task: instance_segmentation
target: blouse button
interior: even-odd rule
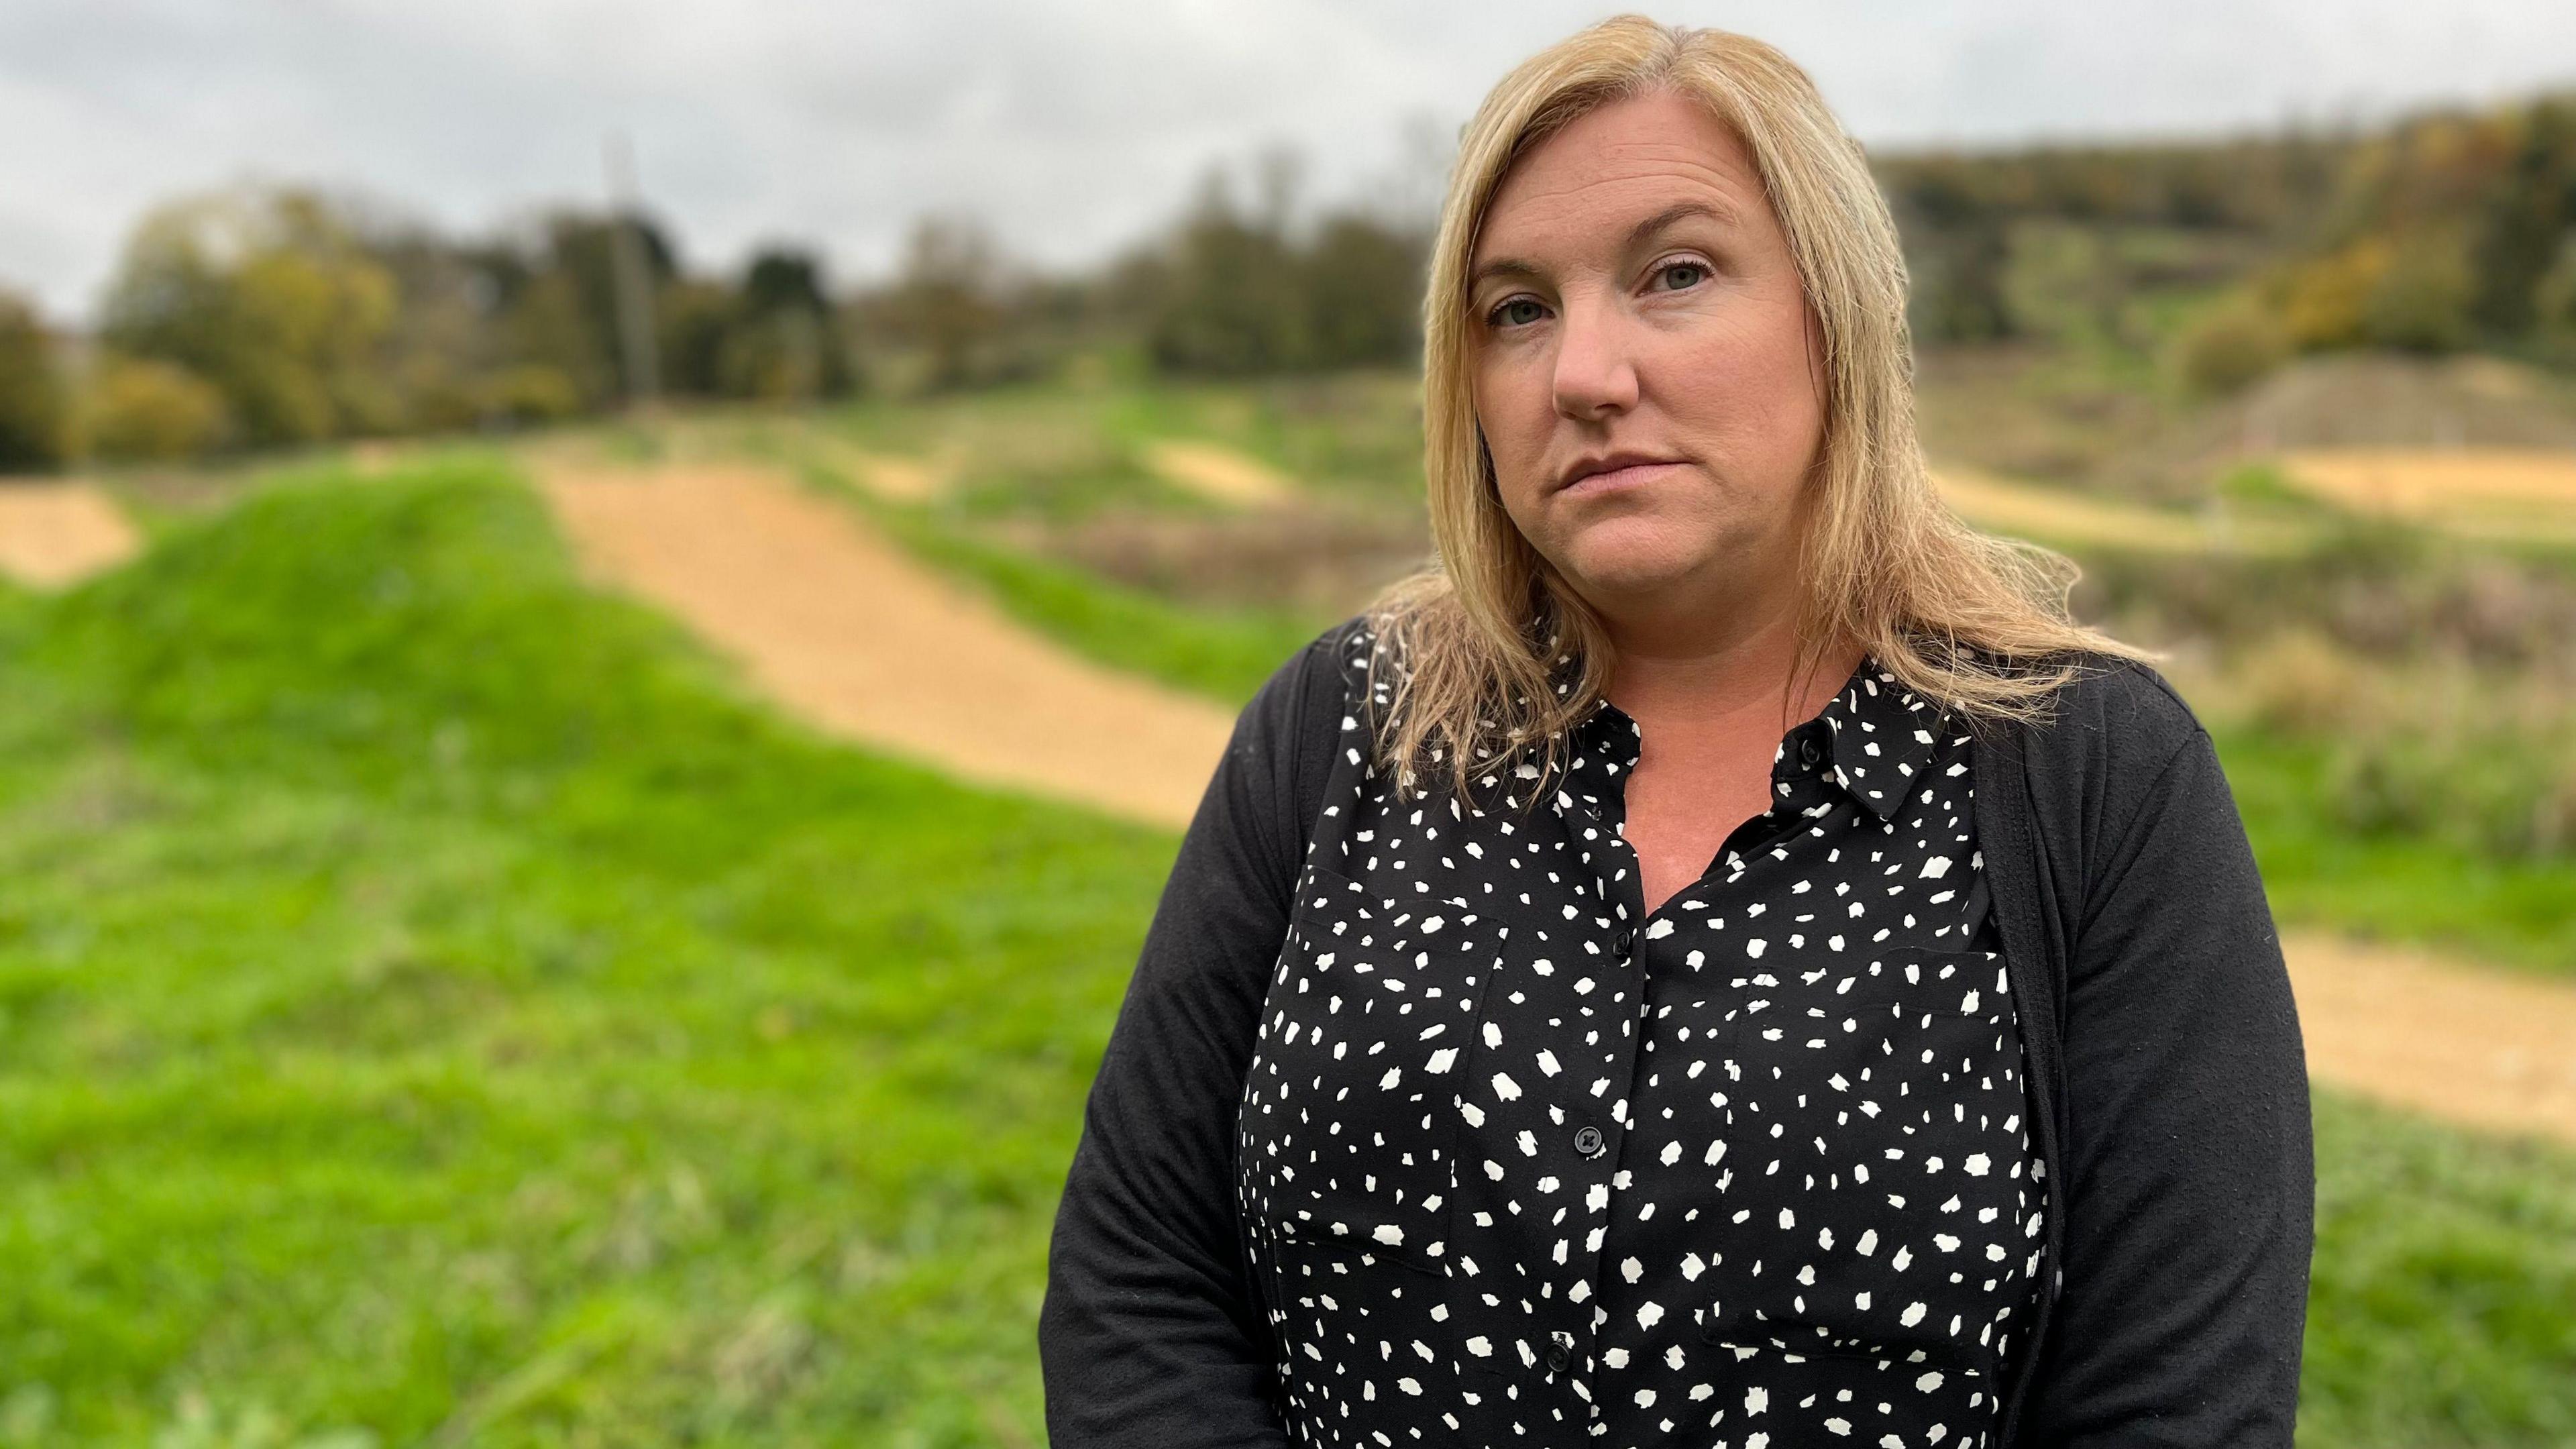
[[[1800,745],[1800,757],[1803,763],[1811,767],[1817,764],[1821,758],[1822,752],[1821,746],[1813,736],[1803,739]]]
[[[1602,1149],[1604,1140],[1602,1134],[1596,1126],[1586,1125],[1578,1130],[1574,1137],[1574,1146],[1578,1153],[1587,1157],[1594,1155]]]
[[[1564,1373],[1571,1364],[1570,1348],[1562,1334],[1553,1334],[1545,1352],[1544,1360],[1549,1370],[1554,1373]]]

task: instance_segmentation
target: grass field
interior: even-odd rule
[[[0,598],[0,851],[12,879],[0,929],[0,1444],[262,1445],[816,1443],[928,1447],[1042,1443],[1033,1339],[1047,1228],[1086,1088],[1174,844],[1168,837],[961,789],[821,743],[777,721],[667,625],[577,587],[538,507],[497,463],[458,462],[372,481],[311,476],[175,528],[141,564],[61,599]],[[2322,1099],[2320,1227],[2304,1439],[2314,1446],[2545,1445],[2576,1438],[2576,1161]],[[1146,632],[1184,617],[988,559],[968,565],[1062,629]],[[1250,631],[1165,668],[1235,692],[1276,639]]]
[[[661,622],[577,590],[533,501],[489,472],[275,493],[176,539],[138,569],[64,602],[9,607],[1,839],[14,885],[1,926],[0,1442],[144,1443],[184,1420],[209,1443],[279,1442],[355,1426],[388,1443],[687,1442],[1031,1443],[1040,1436],[1030,1343],[1047,1216],[1089,1072],[1172,842],[1072,814],[973,794],[806,739],[754,709]]]

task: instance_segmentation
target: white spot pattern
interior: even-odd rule
[[[1368,763],[1360,711],[1352,710],[1261,1019],[1238,1119],[1238,1207],[1275,1345],[1292,1441],[1310,1445],[1666,1443],[1761,1449],[1840,1438],[1973,1449],[1990,1442],[2041,1276],[2043,1191],[2024,1095],[2021,1043],[1973,835],[1963,730],[1866,659],[1820,716],[1787,732],[1774,756],[1774,805],[1732,832],[1706,873],[1644,922],[1633,853],[1621,836],[1624,775],[1637,759],[1637,727],[1605,703],[1578,727],[1544,801],[1476,810],[1443,789],[1403,801]],[[1344,664],[1356,705],[1370,641],[1360,634]],[[1526,794],[1537,779],[1526,770],[1485,784]]]

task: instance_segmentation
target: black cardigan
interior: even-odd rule
[[[2045,1261],[2057,1265],[2004,1420],[2009,1446],[2291,1445],[2312,1238],[2313,1169],[2303,1048],[2275,928],[2237,809],[2206,730],[2158,672],[2137,662],[2088,653],[2045,729],[1980,723],[1970,756],[1978,835],[2027,1052],[2048,1181]],[[1038,1336],[1053,1445],[1284,1446],[1268,1334],[1234,1220],[1235,1121],[1259,1014],[1348,700],[1336,664],[1347,623],[1289,660],[1247,706],[1180,848],[1096,1077],[1054,1225]]]

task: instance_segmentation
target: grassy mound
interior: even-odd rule
[[[807,739],[760,713],[656,619],[578,589],[534,500],[491,470],[271,491],[65,602],[8,610],[0,849],[10,877],[0,935],[0,1436],[139,1442],[176,1427],[233,1444],[362,1427],[389,1443],[835,1438],[875,1442],[1033,1442],[1041,1435],[1030,1343],[1048,1220],[1086,1086],[1172,842],[1053,809],[968,792]]]

